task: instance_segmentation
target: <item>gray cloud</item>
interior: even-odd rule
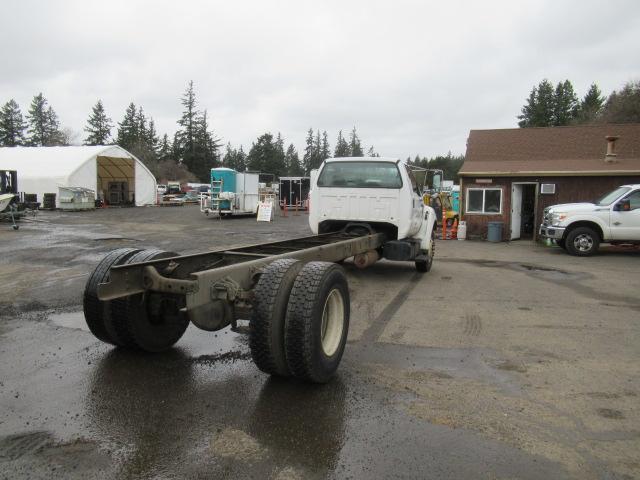
[[[225,141],[248,146],[261,132],[278,130],[301,149],[309,126],[328,131],[333,144],[339,128],[348,131],[356,124],[363,142],[390,156],[433,155],[448,152],[463,153],[469,129],[513,127],[520,108],[532,86],[547,76],[553,83],[569,78],[581,96],[594,80],[606,93],[639,76],[637,60],[640,56],[640,4],[634,1],[490,1],[484,2],[354,1],[240,1],[236,2],[66,1],[5,0],[0,18],[0,41],[3,46],[0,80],[0,103],[15,97],[25,113],[32,96],[41,90],[56,110],[63,124],[81,132],[92,104],[101,97],[110,116],[118,122],[130,100],[143,107],[155,120],[160,133],[173,133],[181,108],[179,101],[189,79],[194,79],[200,107],[208,109],[216,134]]]

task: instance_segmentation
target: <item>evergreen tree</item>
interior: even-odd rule
[[[210,130],[206,109],[203,113],[198,111],[193,81],[190,81],[181,101],[184,109],[181,117],[177,123],[181,127],[176,133],[174,141],[174,150],[179,160],[194,174],[202,181],[208,181],[210,177],[210,169],[216,166],[218,162],[218,154],[219,142]]]
[[[142,106],[140,106],[136,114],[135,118],[135,122],[137,126],[136,133],[136,144],[147,146],[148,132],[147,119],[144,113]]]
[[[157,159],[159,152],[159,143],[160,141],[157,135],[153,118],[149,118],[148,124],[148,128],[146,130],[145,143],[148,149],[154,153]]]
[[[547,79],[543,79],[538,86],[533,88],[526,103],[522,108],[522,114],[518,117],[520,120],[519,127],[545,127],[554,125],[555,101],[555,92],[551,83]]]
[[[172,147],[167,134],[164,134],[159,144],[158,153],[158,159],[160,162],[168,160],[173,160]]]
[[[354,126],[350,134],[350,145],[349,143],[350,155],[353,157],[363,157],[363,152],[360,140],[356,132],[356,127]]]
[[[607,100],[603,110],[601,118],[607,123],[640,123],[640,81],[627,83],[620,91],[613,91]]]
[[[287,175],[288,169],[286,162],[286,157],[284,149],[284,139],[279,131],[275,141],[276,151],[276,162],[278,165],[282,165],[282,175]]]
[[[323,131],[322,139],[322,143],[320,151],[320,163],[322,163],[326,159],[331,157],[331,151],[328,139],[328,135],[326,131]]]
[[[284,162],[278,166],[278,158],[277,147],[274,141],[272,133],[264,133],[253,144],[248,155],[247,160],[249,170],[256,172],[267,173],[271,173],[277,176],[281,176],[284,172]]]
[[[304,175],[304,170],[300,162],[298,153],[293,144],[290,144],[287,149],[285,156],[285,161],[286,171],[288,176],[300,176]]]
[[[96,104],[92,109],[92,112],[87,121],[87,124],[83,130],[89,134],[84,141],[84,145],[105,145],[108,143],[112,127],[112,121],[106,114],[101,100],[98,100]]]
[[[124,117],[122,121],[118,123],[118,127],[116,143],[123,148],[127,150],[131,150],[137,144],[139,136],[139,125],[137,108],[132,101],[127,108]]]
[[[305,152],[303,156],[303,167],[306,174],[310,174],[309,173],[313,167],[315,151],[314,133],[312,128],[310,128],[307,133],[305,148]]]
[[[564,82],[559,82],[556,87],[553,104],[554,108],[553,123],[554,126],[565,126],[570,124],[578,115],[578,99],[575,93],[573,86],[569,80],[565,80]]]
[[[42,93],[38,93],[32,100],[27,117],[29,125],[28,134],[28,144],[31,146],[42,146],[45,144],[47,132],[47,102]]]
[[[227,168],[236,169],[236,161],[237,151],[234,150],[230,142],[228,142],[226,146],[226,150],[222,162],[223,166]]]
[[[605,100],[601,93],[601,92],[597,85],[594,82],[590,87],[587,93],[580,103],[578,111],[577,123],[583,124],[595,122],[599,117],[603,108]]]
[[[60,124],[56,113],[50,105],[46,111],[46,124],[44,146],[49,146],[68,145],[67,137],[65,135],[60,129]]]
[[[181,128],[176,133],[177,138],[174,144],[175,148],[180,152],[180,160],[192,171],[194,171],[192,167],[197,163],[196,154],[196,140],[197,120],[198,116],[196,100],[193,85],[193,81],[190,81],[186,91],[183,95],[181,102],[184,108],[181,118],[177,122]]]
[[[244,151],[242,146],[241,144],[238,150],[237,150],[235,158],[236,164],[236,170],[240,172],[245,172],[247,169],[247,155]]]
[[[368,150],[367,152],[367,156],[370,157],[377,157],[381,156],[377,153],[372,145]]]
[[[22,145],[25,143],[24,132],[27,126],[23,119],[22,114],[17,103],[13,98],[4,105],[0,111],[0,146],[5,146],[10,147]]]
[[[336,145],[334,153],[334,157],[347,157],[351,156],[351,151],[349,143],[347,143],[342,134],[342,130],[340,130],[338,134]]]

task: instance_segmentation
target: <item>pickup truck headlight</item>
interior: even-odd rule
[[[567,213],[563,213],[555,212],[551,214],[551,223],[552,225],[556,225],[560,223],[566,219],[567,217]]]

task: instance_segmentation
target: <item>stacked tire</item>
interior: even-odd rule
[[[348,334],[350,307],[347,281],[343,268],[332,262],[310,262],[305,264],[293,259],[282,259],[271,263],[262,274],[254,290],[253,315],[250,324],[250,347],[253,360],[260,370],[268,374],[285,377],[291,376],[306,381],[325,384],[334,375],[342,358]]]
[[[189,323],[188,317],[180,310],[184,305],[184,296],[159,293],[137,294],[110,301],[102,301],[98,299],[97,290],[99,284],[108,282],[111,267],[120,265],[144,262],[172,257],[178,254],[159,250],[144,250],[124,248],[112,251],[99,263],[87,281],[83,297],[83,307],[85,319],[90,330],[99,340],[122,348],[155,352],[165,351],[175,344],[183,335]]]

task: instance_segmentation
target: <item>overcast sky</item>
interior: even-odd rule
[[[159,132],[173,134],[182,109],[179,100],[189,80],[194,81],[199,107],[208,110],[214,132],[224,143],[243,144],[246,152],[258,134],[280,132],[300,149],[309,128],[327,130],[333,149],[338,129],[349,130],[355,125],[366,148],[372,144],[381,155],[400,157],[464,153],[469,129],[517,127],[517,116],[531,88],[546,77],[553,83],[569,78],[581,97],[593,81],[607,94],[630,80],[640,79],[640,1],[618,1],[397,1],[142,1],[128,0],[90,1],[2,0],[0,7],[0,103],[14,97],[25,114],[33,95],[41,91],[59,115],[62,124],[81,133],[89,112],[99,97],[114,122],[120,121],[129,102],[140,104],[155,121]]]

